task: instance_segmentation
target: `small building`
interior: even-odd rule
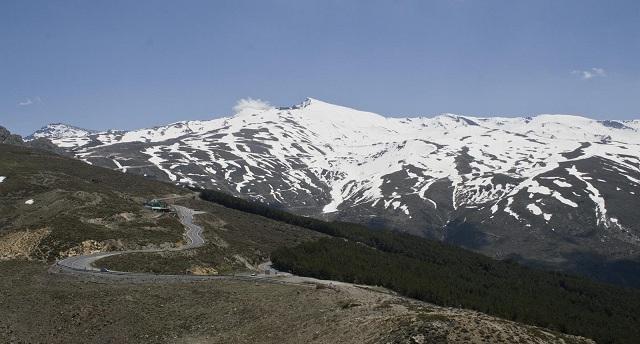
[[[163,212],[170,212],[171,210],[167,203],[157,199],[153,199],[149,201],[144,203],[144,206],[154,211]]]

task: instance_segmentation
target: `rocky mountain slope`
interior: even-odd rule
[[[8,130],[0,125],[0,143],[29,147],[49,151],[61,155],[69,156],[71,155],[66,149],[59,147],[51,142],[51,141],[44,137],[34,138],[36,137],[31,137],[26,141],[19,135],[13,134]]]
[[[535,263],[581,271],[608,280],[625,283],[625,277],[609,276],[612,271],[635,271],[640,241],[639,215],[634,210],[640,206],[640,121],[598,121],[576,116],[556,115],[516,118],[480,118],[447,114],[431,118],[388,118],[307,98],[302,104],[287,108],[245,109],[231,117],[205,121],[186,121],[155,128],[127,131],[94,132],[60,124],[48,126],[33,134],[33,138],[46,138],[88,163],[177,183],[218,189],[279,206],[299,214],[361,222],[373,226],[384,226],[450,242],[499,258],[512,257]]]

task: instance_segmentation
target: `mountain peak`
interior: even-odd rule
[[[300,109],[307,108],[312,106],[321,104],[332,105],[334,105],[317,99],[316,98],[306,97],[302,102],[292,106],[278,108],[282,110]]]
[[[39,129],[30,135],[24,138],[29,141],[38,138],[60,138],[71,137],[86,136],[97,131],[85,129],[64,123],[57,122],[49,124]]]
[[[582,116],[577,115],[559,114],[540,114],[533,117],[532,120],[538,122],[542,122],[562,124],[574,124],[578,122],[594,122],[593,119]]]
[[[318,102],[322,103],[321,101],[314,98],[308,97],[306,97],[304,101],[300,104],[298,105],[301,107],[305,107],[310,106],[314,103],[318,103]]]
[[[338,122],[354,122],[367,123],[380,121],[384,121],[385,117],[375,113],[363,111],[348,107],[329,103],[315,98],[307,97],[302,103],[286,109],[289,110],[296,110],[304,117],[310,120],[316,121],[337,123]]]

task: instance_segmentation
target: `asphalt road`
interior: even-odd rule
[[[164,249],[152,249],[134,250],[107,252],[101,252],[88,255],[75,256],[64,259],[57,262],[56,266],[64,269],[68,269],[76,271],[80,271],[123,274],[125,272],[118,272],[110,271],[102,272],[92,264],[100,259],[111,256],[132,253],[150,253],[168,251],[177,251],[191,249],[202,246],[205,242],[202,236],[203,228],[193,223],[193,216],[204,212],[202,212],[181,206],[173,205],[181,223],[185,226],[185,236],[187,240],[187,244],[181,247]]]
[[[192,209],[182,206],[174,205],[173,207],[178,215],[180,222],[184,225],[186,230],[185,235],[189,241],[187,245],[179,249],[184,250],[198,247],[203,246],[205,242],[202,236],[203,228],[193,223],[193,216],[195,215],[205,213],[201,211],[196,211]]]
[[[158,282],[162,283],[173,282],[181,282],[228,279],[306,286],[315,287],[318,283],[330,286],[342,285],[349,286],[355,286],[355,284],[304,277],[276,270],[272,265],[270,261],[259,264],[256,272],[247,272],[230,275],[212,275],[208,276],[188,275],[160,275],[149,273],[139,273],[115,271],[102,271],[92,265],[97,261],[106,257],[131,253],[150,253],[168,251],[176,251],[192,249],[204,245],[205,241],[202,236],[203,228],[193,223],[193,216],[204,212],[198,211],[182,206],[174,205],[173,207],[185,229],[186,245],[174,248],[162,249],[129,250],[125,251],[102,252],[86,255],[68,257],[53,264],[49,271],[53,273],[66,273],[85,276],[91,279],[106,279],[114,281],[124,281],[132,283],[141,283]]]

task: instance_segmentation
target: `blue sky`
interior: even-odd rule
[[[4,0],[0,2],[0,124],[23,135],[51,122],[64,122],[94,129],[147,127],[185,119],[207,119],[229,114],[237,99],[247,97],[261,98],[279,106],[297,104],[307,96],[392,116],[431,115],[446,112],[474,115],[530,115],[540,113],[582,114],[589,117],[623,119],[640,118],[640,1],[541,0],[531,1],[496,0],[366,1],[63,1]]]

